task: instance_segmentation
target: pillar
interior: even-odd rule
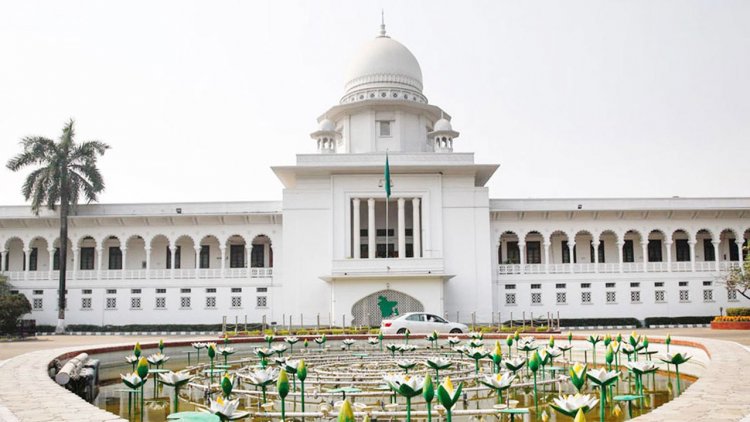
[[[52,248],[48,248],[49,256],[49,271],[48,269],[49,274],[49,278],[51,281],[53,272],[54,264],[54,259],[55,249],[53,246]]]
[[[5,264],[5,259],[8,253],[8,250],[2,250],[0,254],[0,272],[4,272],[8,270],[7,264],[6,266]],[[742,249],[739,250],[742,251]],[[742,255],[741,252],[740,255]]]
[[[719,251],[720,241],[712,241],[713,247],[714,247],[715,263],[715,270],[718,271],[720,270],[720,261],[719,263],[720,258]]]
[[[176,263],[175,258],[176,260],[176,249],[177,249],[176,245],[171,245],[170,247],[171,259],[170,278],[175,278]]]
[[[646,240],[645,242],[641,242],[642,250],[643,257],[642,260],[644,264],[644,268],[643,270],[644,272],[648,272],[648,241]]]
[[[624,255],[623,251],[625,243],[624,240],[623,241],[617,242],[618,249],[619,267],[619,272],[623,274],[624,268]]]
[[[368,202],[368,258],[376,258],[376,236],[377,234],[375,226],[375,201],[373,198],[369,198],[367,202]]]
[[[690,253],[691,271],[695,272],[695,251],[696,241],[692,240],[689,241]]]
[[[405,198],[398,198],[397,202],[398,208],[398,258],[406,258],[405,225]]]
[[[599,258],[598,249],[600,242],[599,240],[595,240],[597,241],[592,241],[593,252],[594,258],[594,265],[595,263],[594,269],[595,273],[599,273]]]
[[[525,273],[525,249],[526,245],[524,240],[524,242],[519,241],[518,243],[519,251],[520,273],[523,274]]]
[[[121,278],[123,279],[125,278],[127,254],[127,247],[121,247],[122,255]]]
[[[97,269],[98,277],[102,278],[103,260],[103,252],[104,250],[102,246],[98,246],[96,250]]]
[[[220,271],[222,279],[225,275],[226,261],[226,245],[222,245],[220,248],[220,256],[221,260],[220,265]]]
[[[73,275],[73,278],[76,278],[76,275],[78,271],[79,253],[80,249],[77,247],[70,248],[73,255],[73,267],[72,271]]]
[[[145,248],[146,262],[146,272],[145,277],[146,279],[150,279],[150,274],[151,254],[151,250],[150,246]]]
[[[246,257],[247,265],[246,265],[248,273],[248,277],[250,276],[252,271],[251,268],[251,262],[252,250],[253,246],[251,240],[251,242],[246,249]]]
[[[666,248],[667,260],[667,271],[670,272],[672,271],[672,264],[671,266],[672,260],[672,248],[673,242],[671,241],[666,241],[665,244]]]
[[[551,243],[552,242],[545,241],[544,244],[544,257],[545,273],[549,273],[550,264],[549,259],[549,254]]]
[[[198,246],[194,246],[195,258],[195,278],[199,278],[198,275],[200,268],[200,254],[201,248],[199,244]]]
[[[24,275],[24,279],[28,279],[28,277],[30,269],[30,260],[32,249],[28,248],[23,250],[25,257]]]
[[[420,202],[420,198],[412,198],[413,217],[412,215],[413,223],[413,243],[414,257],[419,258],[422,256],[421,251],[421,229]]]
[[[570,264],[569,265],[570,273],[574,273],[574,269],[575,265],[574,266],[575,260],[575,243],[574,241],[570,241],[568,242],[569,254],[569,260]]]
[[[352,202],[352,210],[353,214],[352,223],[352,237],[353,241],[352,250],[352,254],[353,258],[357,259],[361,258],[360,247],[361,242],[360,233],[361,226],[360,219],[360,198],[354,198]]]

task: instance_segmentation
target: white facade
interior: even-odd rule
[[[562,318],[712,315],[737,300],[716,282],[722,272],[739,263],[743,244],[750,236],[750,198],[594,199],[535,200],[490,199],[485,185],[499,166],[475,164],[473,154],[454,152],[454,142],[460,142],[445,110],[430,104],[422,91],[422,72],[416,59],[404,46],[385,35],[384,27],[380,36],[366,45],[349,69],[342,101],[318,117],[319,129],[311,134],[318,153],[297,155],[297,165],[272,168],[284,185],[282,202],[87,205],[70,218],[67,323],[100,325],[220,323],[222,319],[257,322],[263,318],[283,324],[337,323],[378,324],[385,311],[373,308],[375,300],[401,303],[400,313],[416,307],[466,322],[474,312],[477,322],[530,314],[560,313]],[[0,269],[32,303],[37,324],[56,323],[58,220],[52,212],[34,216],[27,207],[0,207]],[[386,199],[383,174],[386,150],[390,161],[392,195]]]

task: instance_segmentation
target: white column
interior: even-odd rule
[[[576,242],[568,240],[569,256],[569,267],[570,273],[574,273],[575,261],[575,243]]]
[[[398,247],[399,249],[398,254],[399,258],[406,258],[405,227],[405,198],[398,198],[397,202],[398,206]]]
[[[177,246],[175,245],[171,245],[169,249],[171,254],[171,261],[170,276],[173,280],[175,277],[176,267],[176,263],[175,258],[176,260],[176,254]]]
[[[103,260],[103,252],[104,248],[102,246],[98,246],[96,250],[97,268],[97,277],[101,278],[102,276]]]
[[[525,272],[525,263],[526,259],[525,254],[526,243],[524,242],[520,242],[520,240],[518,244],[519,250],[520,274],[524,274]]]
[[[25,257],[24,275],[24,279],[28,279],[28,275],[30,270],[30,260],[32,249],[28,248],[23,250]]]
[[[198,274],[200,269],[200,255],[201,247],[199,244],[198,246],[194,246],[195,256],[195,278],[198,278]]]
[[[667,255],[667,271],[670,272],[672,271],[672,264],[671,266],[672,260],[672,248],[673,242],[671,241],[666,241],[665,243]]]
[[[420,207],[420,198],[412,198],[413,216],[412,215],[413,222],[413,243],[414,257],[419,258],[422,256],[421,251],[421,230]]]
[[[150,279],[150,275],[151,255],[151,250],[150,246],[145,248],[146,262],[146,273],[145,277],[146,279]]]
[[[619,265],[619,271],[621,274],[624,270],[624,256],[623,251],[625,243],[624,241],[620,241],[622,242],[617,242],[618,249]]]
[[[691,240],[690,242],[689,240],[690,253],[691,271],[695,272],[695,250],[696,242]]]
[[[221,276],[223,279],[225,275],[226,261],[226,252],[227,248],[224,244],[220,249],[220,253],[221,257],[220,266],[221,264],[220,271]]]
[[[8,270],[7,265],[5,265],[6,257],[8,253],[8,250],[2,250],[0,254],[0,272],[4,272]],[[739,250],[742,251],[742,249]]]
[[[594,255],[595,273],[599,273],[599,258],[598,249],[600,242],[601,241],[595,240],[597,241],[592,241],[593,253]]]
[[[550,261],[550,256],[549,252],[550,250],[551,242],[544,241],[544,257],[545,273],[549,274],[550,268],[550,264],[549,259]]]
[[[352,226],[352,239],[353,237],[352,254],[353,258],[357,259],[361,258],[360,247],[361,242],[360,233],[361,228],[360,217],[360,198],[354,198],[352,202],[353,211]]]
[[[77,278],[76,277],[78,271],[79,263],[78,265],[79,259],[79,253],[80,249],[76,247],[72,247],[71,251],[73,255],[73,265],[72,272],[73,278]]]
[[[48,273],[49,271],[48,277],[51,281],[54,265],[54,259],[55,249],[53,246],[52,248],[48,248],[49,256],[49,267]]]
[[[122,255],[122,261],[121,278],[125,278],[126,267],[127,253],[127,247],[121,247]]]
[[[250,277],[252,272],[251,267],[251,255],[253,246],[251,242],[246,249],[246,255],[247,265],[246,263],[247,273],[248,277]]]
[[[713,247],[714,247],[715,263],[715,270],[719,272],[720,267],[719,258],[720,260],[719,251],[720,241],[712,241]],[[705,260],[705,255],[704,258]]]
[[[367,202],[368,202],[368,258],[376,258],[376,239],[375,216],[375,201],[373,198],[369,198]]]
[[[644,264],[644,272],[648,272],[648,240],[644,241],[646,242],[641,242],[642,250],[643,257],[642,260]]]

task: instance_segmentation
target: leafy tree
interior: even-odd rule
[[[27,298],[21,294],[11,294],[9,286],[5,277],[0,276],[0,332],[10,334],[15,334],[18,329],[18,325],[20,317],[27,313],[31,312],[31,306]]]
[[[20,142],[23,148],[22,152],[8,161],[7,168],[14,172],[28,166],[36,167],[27,177],[22,187],[22,194],[27,201],[31,200],[31,209],[37,216],[42,206],[54,211],[59,206],[60,229],[58,311],[58,321],[56,332],[61,333],[65,332],[65,300],[68,228],[68,215],[74,211],[82,195],[87,204],[97,200],[97,195],[104,190],[104,182],[97,165],[97,160],[110,146],[99,141],[74,142],[74,122],[72,118],[63,128],[62,135],[58,142],[39,136],[24,137]]]
[[[723,276],[721,281],[726,287],[730,291],[734,290],[747,299],[750,299],[750,246],[742,248],[749,251],[745,257],[742,266],[742,268],[733,266],[727,274]]]

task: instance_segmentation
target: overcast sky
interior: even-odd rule
[[[0,158],[3,164],[21,150],[18,141],[27,134],[57,138],[67,118],[77,119],[78,140],[99,139],[112,145],[101,163],[107,186],[100,202],[229,201],[280,199],[282,187],[268,166],[294,164],[294,154],[315,152],[309,133],[316,129],[316,117],[338,101],[343,93],[345,68],[360,46],[377,35],[381,8],[385,9],[388,34],[408,47],[422,64],[425,96],[453,116],[453,127],[461,133],[454,150],[475,153],[477,162],[502,165],[489,184],[491,197],[750,196],[750,1],[581,1],[577,2],[423,1],[283,1],[251,2],[57,1],[0,2]],[[20,187],[26,172],[15,174],[0,167],[0,204],[23,204]]]

